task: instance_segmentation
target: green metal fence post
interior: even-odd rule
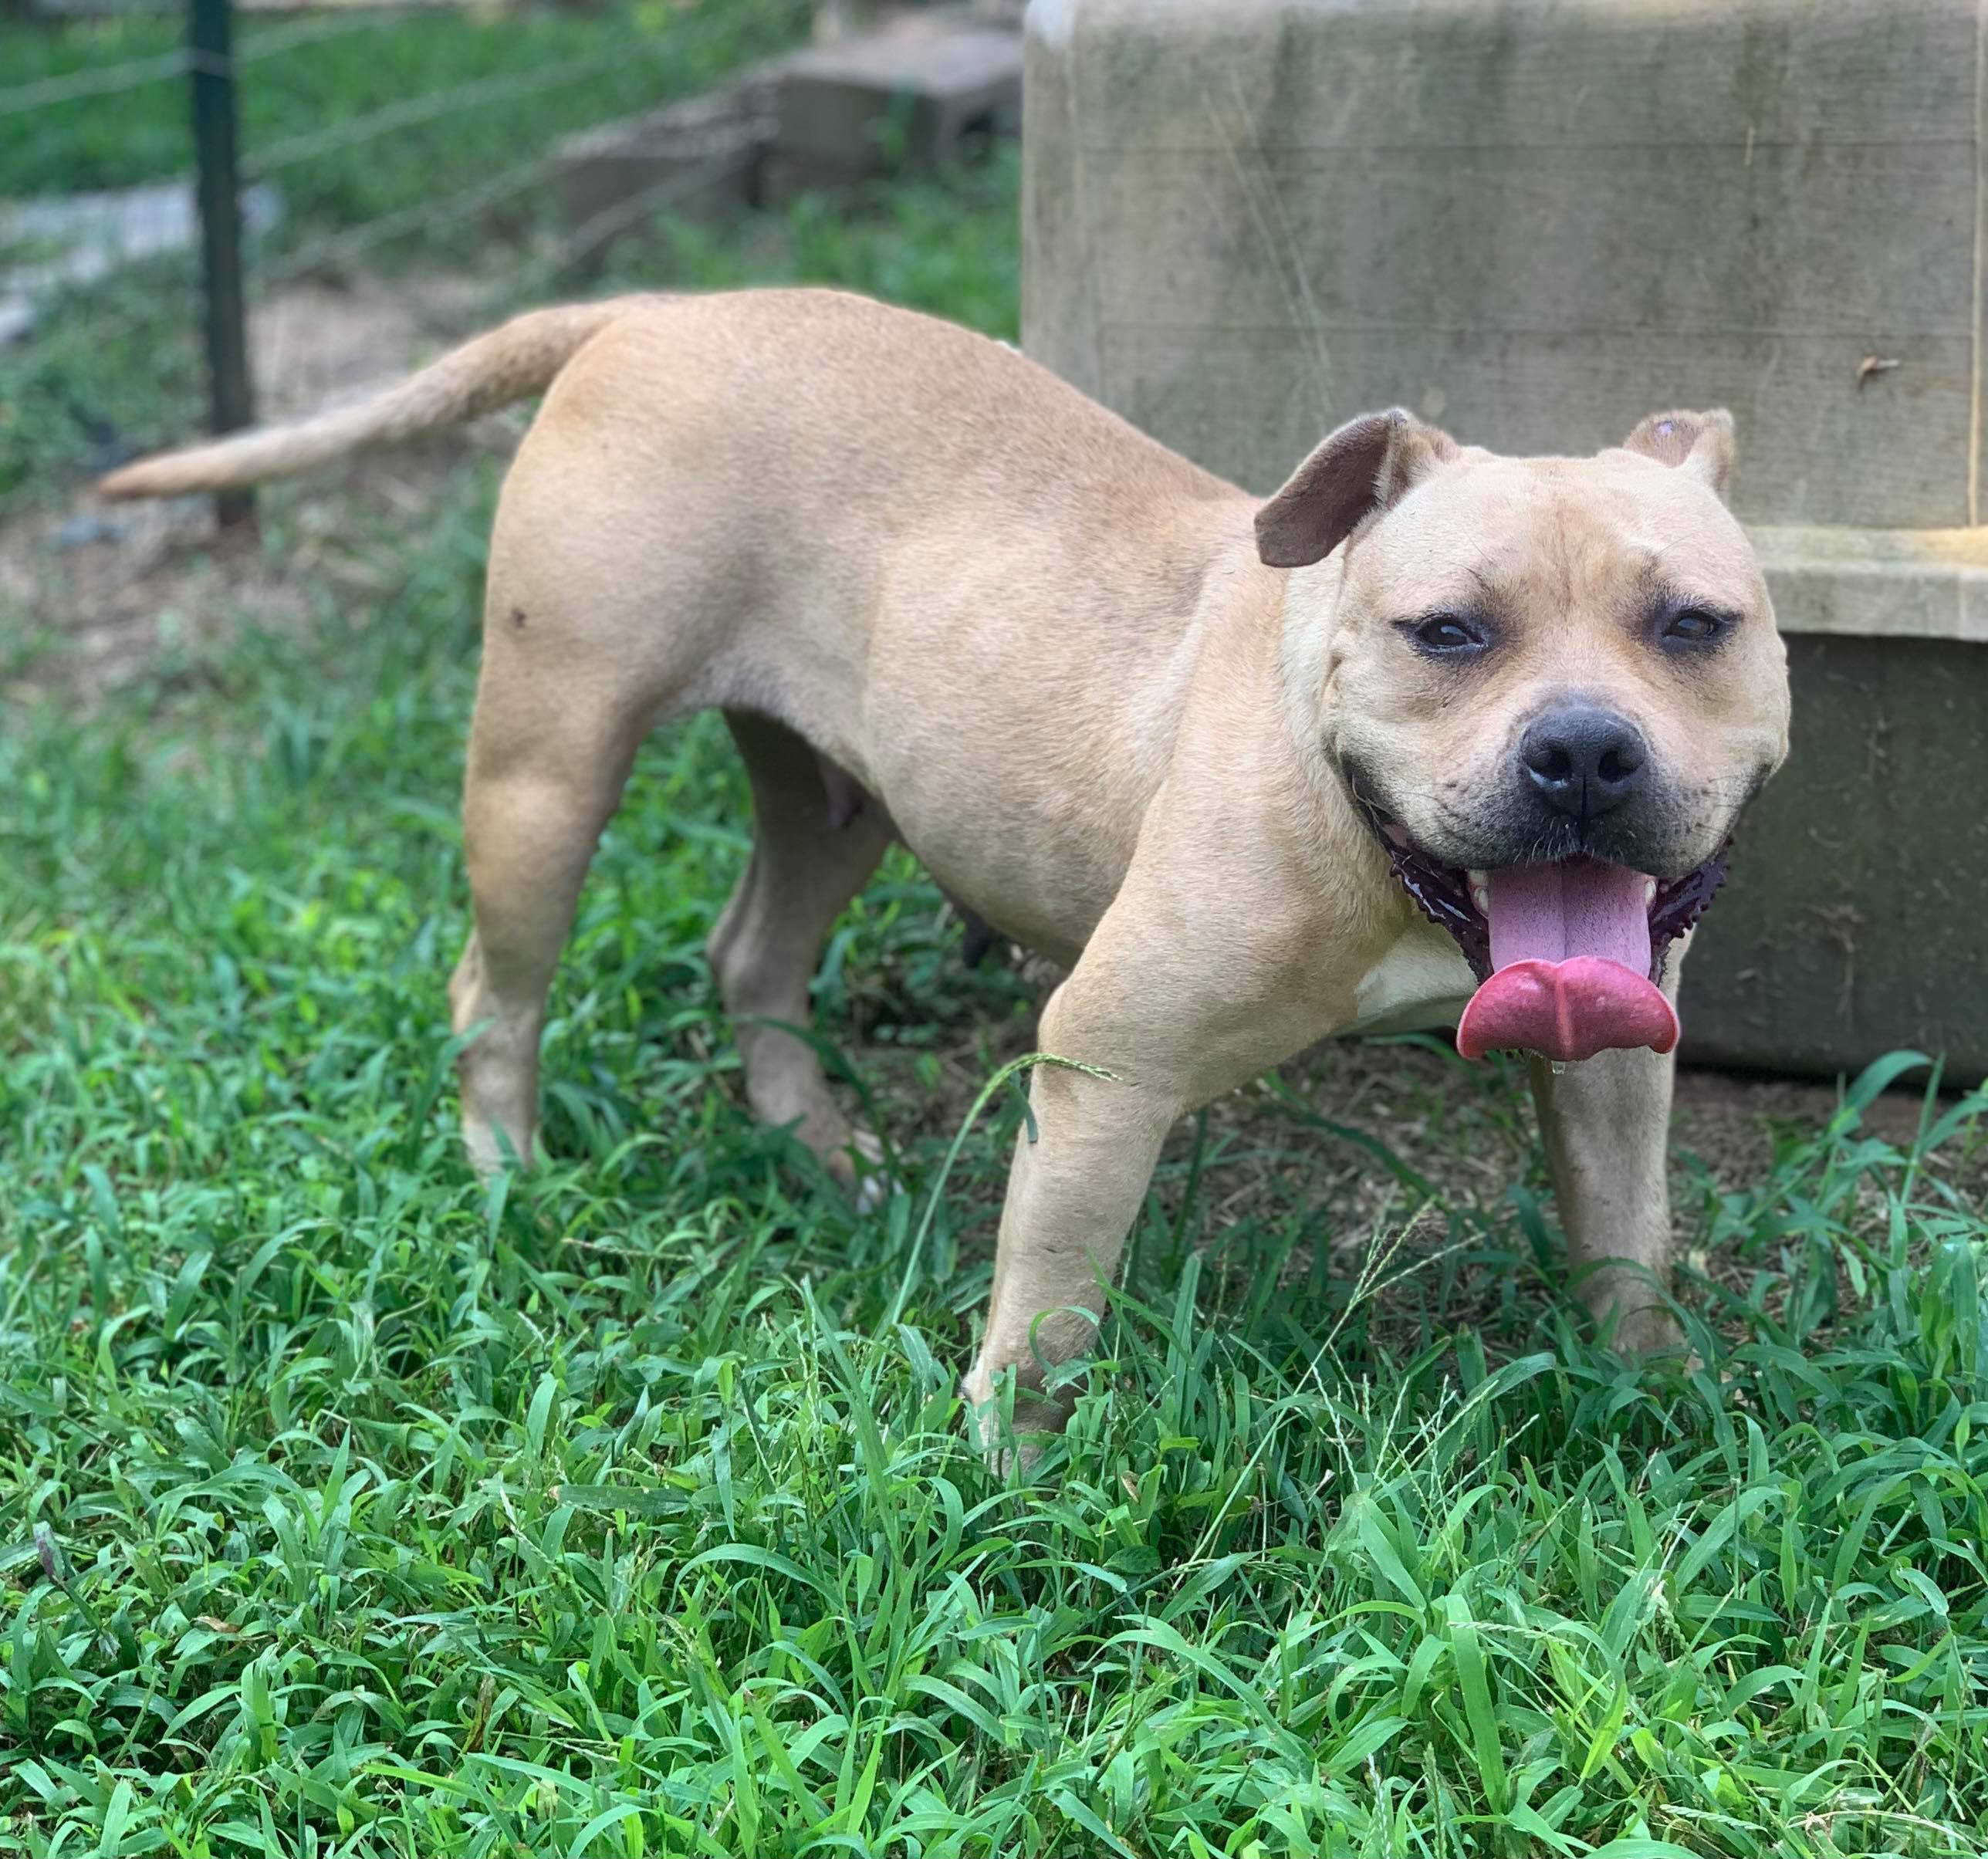
[[[232,0],[189,0],[191,96],[201,243],[205,345],[209,381],[211,427],[218,434],[250,424],[254,417],[244,306]],[[251,492],[225,492],[216,498],[216,515],[224,526],[243,522],[253,513]]]

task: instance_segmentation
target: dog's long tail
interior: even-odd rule
[[[130,499],[226,489],[298,474],[336,458],[468,421],[543,390],[587,340],[641,299],[626,297],[595,303],[546,308],[521,315],[461,346],[394,387],[367,401],[289,424],[255,430],[199,446],[155,455],[120,468],[100,481],[97,490],[107,499]]]

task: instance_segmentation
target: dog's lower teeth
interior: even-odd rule
[[[1657,880],[1647,877],[1644,879],[1643,891],[1646,909],[1654,902],[1658,887]]]
[[[1486,874],[1480,870],[1472,870],[1466,873],[1472,903],[1481,914],[1488,914],[1488,880]]]

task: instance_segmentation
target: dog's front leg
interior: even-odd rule
[[[997,1448],[1004,1428],[998,1406],[1006,1371],[1014,1371],[1013,1428],[1016,1437],[1060,1429],[1069,1416],[1067,1403],[1043,1391],[1047,1370],[1088,1347],[1124,1246],[1168,1132],[1185,1104],[1160,1066],[1123,1061],[1116,1038],[1100,1041],[1111,1016],[1087,1009],[1082,965],[1044,1012],[1040,1043],[1046,1052],[1107,1065],[1115,1075],[1107,1080],[1046,1063],[1034,1069],[1030,1085],[1031,1124],[1019,1134],[1001,1225],[986,1339],[963,1388],[986,1446]]]
[[[1661,1350],[1678,1341],[1679,1329],[1665,1301],[1669,1286],[1670,1222],[1666,1155],[1675,1058],[1644,1049],[1608,1051],[1556,1072],[1543,1060],[1533,1056],[1529,1068],[1564,1229],[1575,1293],[1618,1349],[1631,1354]]]

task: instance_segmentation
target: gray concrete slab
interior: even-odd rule
[[[1381,400],[1429,406],[1483,443],[1515,451],[1608,443],[1655,403],[1720,401],[1732,406],[1747,442],[1739,507],[1763,521],[1907,527],[1979,522],[1977,11],[1968,0],[1510,1],[1497,5],[1380,0],[1353,7],[1284,0],[1040,0],[1032,15],[1023,340],[1033,353],[1219,468],[1256,486],[1273,482],[1313,431]],[[1867,355],[1897,363],[1879,375],[1859,372]]]
[[[1022,82],[1022,47],[1015,33],[969,16],[944,12],[907,15],[871,32],[802,50],[786,61],[780,75],[772,171],[787,185],[838,184],[899,168],[931,169],[958,158],[971,135],[1013,133],[1019,127]]]
[[[198,238],[198,219],[191,183],[178,180],[126,188],[0,201],[0,343],[26,334],[32,329],[43,304],[64,289],[90,286],[132,264],[193,248]],[[283,204],[278,188],[265,181],[245,189],[241,203],[244,228],[252,237],[269,232],[281,220]]]
[[[776,117],[776,79],[770,68],[710,93],[579,133],[561,141],[556,153],[555,184],[563,215],[581,250],[599,248],[656,213],[721,221],[739,215],[758,201],[760,156],[772,137]]]

